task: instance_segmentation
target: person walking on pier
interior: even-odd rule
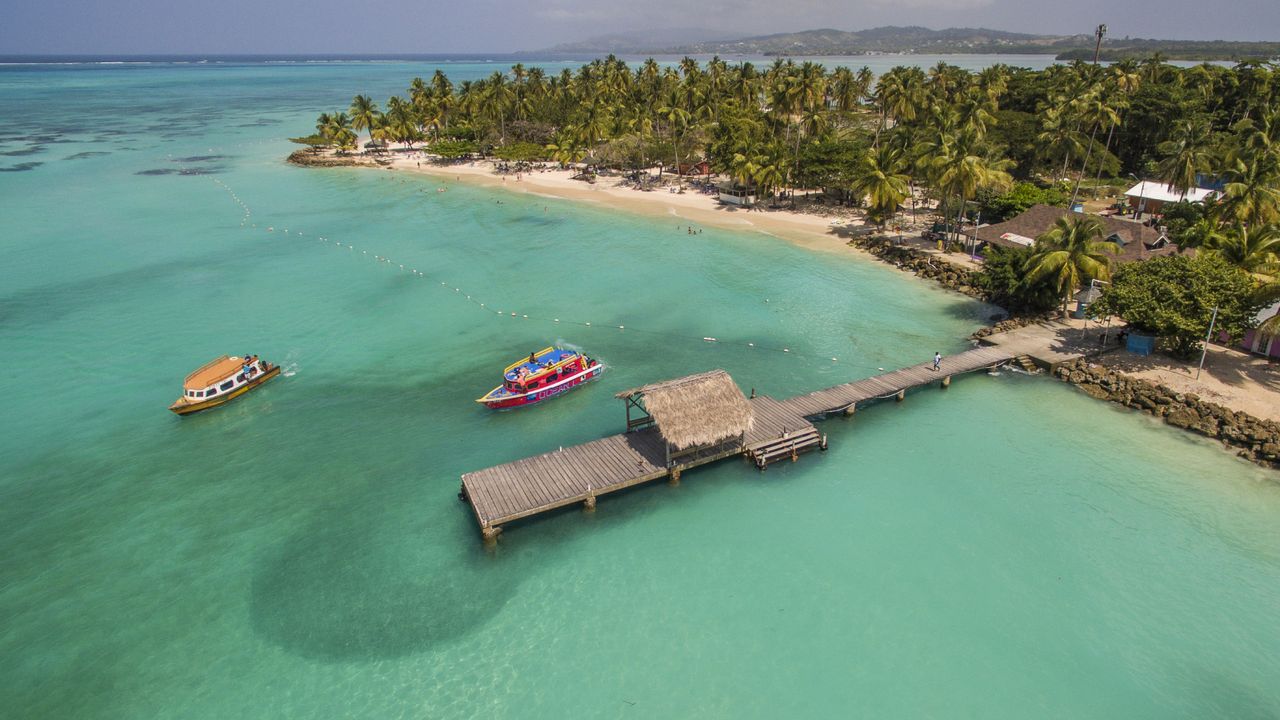
[[[939,352],[935,352],[933,360],[933,370],[937,372],[940,368],[940,365],[942,357]]]

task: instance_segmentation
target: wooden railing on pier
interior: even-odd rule
[[[656,427],[647,427],[462,475],[461,497],[471,505],[486,541],[495,538],[506,523],[579,503],[593,510],[598,496],[664,477],[678,483],[682,471],[732,456],[747,454],[762,469],[772,462],[815,447],[825,448],[826,440],[807,419],[838,412],[850,413],[858,404],[891,397],[904,398],[906,391],[935,382],[948,386],[952,376],[993,367],[1011,359],[1006,352],[986,346],[944,358],[937,372],[930,362],[780,401],[766,396],[750,398],[755,423],[742,440],[704,450],[668,468],[665,442]]]

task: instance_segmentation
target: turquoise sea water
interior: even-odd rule
[[[455,498],[461,472],[618,431],[623,415],[612,392],[644,382],[723,366],[744,388],[783,397],[965,348],[963,338],[993,311],[872,262],[799,250],[767,236],[711,230],[691,239],[680,224],[532,197],[374,171],[292,169],[281,162],[292,136],[360,90],[382,97],[433,69],[420,64],[49,67],[0,69],[0,355],[5,433],[0,434],[0,700],[4,716],[41,718],[894,717],[1273,717],[1280,713],[1280,489],[1276,477],[1198,440],[1040,377],[974,376],[824,425],[832,450],[760,473],[735,462],[689,473],[678,488],[661,484],[602,499],[594,516],[572,511],[513,527],[493,554],[483,550],[467,508]],[[582,347],[611,366],[600,382],[534,409],[492,414],[474,404],[510,359],[557,340]],[[217,354],[247,352],[283,363],[288,375],[220,410],[180,420],[166,411],[187,372]],[[488,75],[492,64],[450,64],[454,79]]]

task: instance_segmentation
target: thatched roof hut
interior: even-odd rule
[[[634,400],[638,395],[643,398],[645,411],[651,416],[664,440],[675,450],[711,445],[733,438],[740,438],[751,429],[754,420],[752,408],[728,373],[720,369],[639,387],[616,394],[619,399]]]

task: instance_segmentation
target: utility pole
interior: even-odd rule
[[[1100,46],[1103,38],[1107,31],[1107,26],[1104,24],[1099,24],[1095,31],[1096,40],[1095,51],[1093,62],[1095,66],[1098,64],[1100,51]]]
[[[1212,337],[1214,325],[1216,324],[1216,318],[1219,308],[1215,305],[1212,316],[1208,332],[1206,336],[1205,344],[1202,350],[1202,355],[1196,375],[1195,379],[1198,380],[1205,361],[1205,357],[1207,353],[1207,348],[1211,337]]]

